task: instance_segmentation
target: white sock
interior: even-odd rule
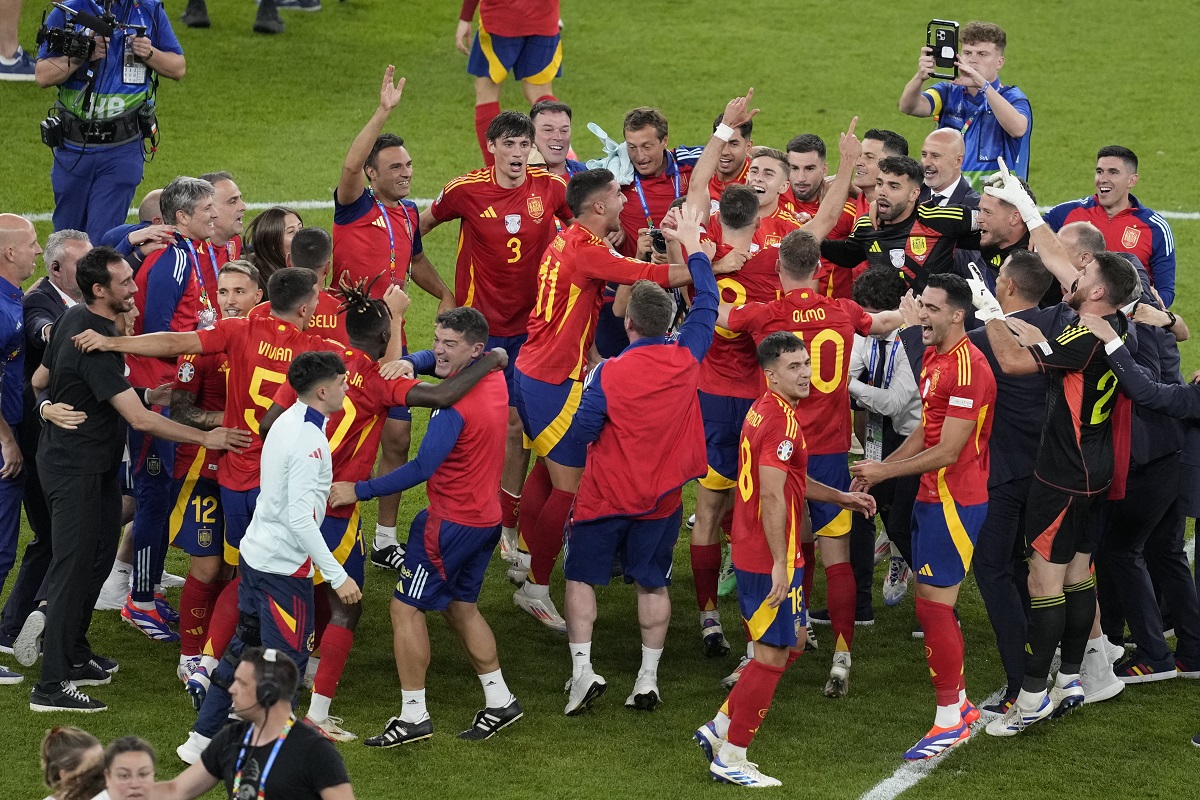
[[[332,698],[313,692],[307,717],[315,722],[322,722],[328,718]]]
[[[1079,679],[1079,674],[1068,674],[1060,671],[1056,676],[1055,685],[1058,688],[1064,688],[1071,682]]]
[[[754,655],[754,644],[753,640],[749,640],[746,645],[746,657],[752,659]]]
[[[939,705],[936,712],[934,725],[941,728],[958,727],[961,723],[961,715],[959,705],[949,705],[945,706]]]
[[[1029,692],[1023,689],[1018,693],[1017,703],[1024,711],[1033,711],[1039,708],[1045,696],[1045,691],[1037,692]]]
[[[642,656],[641,666],[638,674],[645,673],[657,675],[657,668],[663,652],[663,648],[657,649],[652,649],[643,645],[641,648]]]
[[[746,760],[746,748],[733,745],[726,740],[722,746],[719,755],[720,761],[727,766],[736,763],[740,763]]]
[[[132,577],[133,565],[129,563],[123,562],[117,559],[112,566],[108,580],[115,584],[123,582],[127,587],[129,585]]]
[[[402,691],[402,712],[400,716],[401,721],[415,723],[421,721],[429,717],[426,705],[426,689],[414,691]]]
[[[483,688],[485,696],[485,708],[501,708],[507,705],[512,700],[513,696],[506,684],[502,675],[502,670],[498,670],[478,676]]]
[[[310,656],[306,665],[304,679],[306,680],[314,677],[319,669],[320,657],[316,656]]]
[[[959,692],[959,702],[958,700],[960,706],[967,701],[967,695],[964,689],[960,689]]]
[[[219,662],[218,658],[212,656],[202,655],[200,659],[200,667],[204,668],[210,675],[214,669],[218,666]]]
[[[17,50],[13,53],[11,57],[7,57],[0,55],[0,64],[7,66],[12,66],[16,64],[18,60],[18,56],[22,49],[18,46]]]
[[[549,587],[546,585],[540,585],[535,583],[531,580],[526,580],[523,586],[525,592],[529,597],[545,598],[549,598]]]
[[[396,526],[385,526],[377,524],[373,545],[374,549],[380,549],[397,544],[396,532],[397,530]]]
[[[701,625],[702,629],[707,621],[712,620],[719,624],[720,624],[720,616],[718,610],[711,610],[703,611],[700,613]]]
[[[591,652],[591,641],[584,643],[569,643],[572,661],[572,678],[575,679],[583,675],[584,672],[591,671],[590,650]]]
[[[723,739],[727,737],[731,719],[724,711],[718,711],[712,721],[716,732],[719,737]]]

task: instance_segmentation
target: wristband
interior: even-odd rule
[[[1165,329],[1170,329],[1174,327],[1177,321],[1177,317],[1172,312],[1168,311],[1164,311],[1167,315],[1169,319],[1168,323],[1162,326]]]
[[[730,126],[722,122],[718,126],[713,133],[713,137],[720,139],[725,142],[729,142],[734,133],[734,129]]]

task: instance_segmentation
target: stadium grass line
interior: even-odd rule
[[[861,796],[860,800],[892,800],[918,783],[935,770],[942,762],[967,745],[977,736],[982,735],[982,730],[995,716],[984,713],[971,726],[971,737],[961,745],[938,757],[921,761],[906,762],[897,767],[891,776],[883,780]],[[1002,698],[1005,689],[1001,688],[992,693],[982,704],[978,704],[979,708],[996,703]]]
[[[324,210],[334,208],[334,203],[330,200],[303,200],[297,201],[247,203],[247,211],[260,211],[276,206],[283,206],[297,210]],[[1158,216],[1168,219],[1190,221],[1200,220],[1200,212],[1162,211],[1157,211]],[[52,221],[52,212],[31,212],[19,215],[34,223]],[[433,198],[408,198],[420,208],[424,209],[432,204]],[[127,213],[127,219],[136,218],[138,211],[137,207],[131,207]],[[1050,210],[1053,206],[1042,206],[1038,209],[1044,213]]]

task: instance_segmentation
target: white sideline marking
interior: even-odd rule
[[[334,208],[333,200],[300,200],[265,203],[247,203],[247,210],[263,210],[278,205],[286,206],[295,210],[316,210]],[[1200,212],[1158,211],[1159,216],[1168,219],[1193,221],[1200,220]],[[19,214],[32,222],[49,222],[52,218],[52,213],[30,213]],[[427,207],[433,203],[433,198],[408,198],[420,208]],[[127,213],[127,219],[137,215],[137,207],[131,207]],[[1038,207],[1043,213],[1050,210],[1051,206]]]
[[[971,739],[949,751],[937,757],[920,761],[905,762],[895,770],[891,776],[885,779],[861,796],[860,800],[892,800],[921,781],[956,751],[967,745],[977,736],[984,735],[983,728],[995,715],[981,713],[981,718],[971,725]],[[1005,689],[998,689],[978,706],[982,710],[983,705],[991,705],[1002,699]]]

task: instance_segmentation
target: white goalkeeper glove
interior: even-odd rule
[[[1000,171],[982,180],[987,194],[1009,203],[1019,211],[1028,230],[1032,232],[1036,228],[1045,224],[1033,200],[1022,185],[1020,179],[1010,173],[1003,159],[999,157],[998,162]]]
[[[966,279],[972,293],[972,301],[976,311],[975,315],[978,320],[985,322],[994,319],[1004,319],[1004,314],[996,298],[988,289],[980,271],[973,261],[968,265],[973,277]]]

